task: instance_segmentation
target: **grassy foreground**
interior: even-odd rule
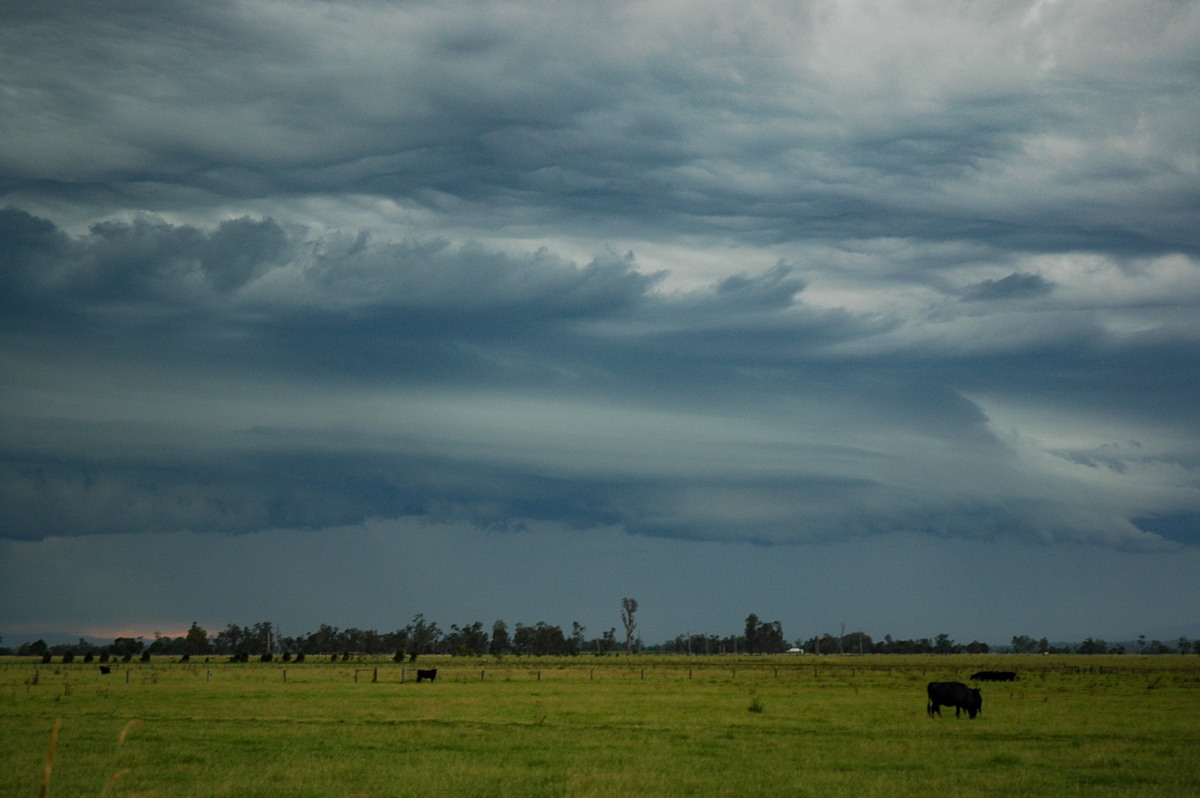
[[[42,665],[14,658],[0,659],[0,795],[9,796],[519,796],[1022,796],[1200,796],[1200,657],[869,657],[549,658],[488,660],[423,657],[420,666],[440,668],[438,682],[416,684],[414,670],[386,661],[293,664],[155,663],[124,665],[103,676],[95,665]],[[984,706],[980,719],[925,716],[926,681],[963,680],[979,668],[1018,670],[1023,678],[1013,684],[983,684]]]

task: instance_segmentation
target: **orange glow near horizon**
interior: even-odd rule
[[[145,640],[153,640],[157,636],[174,638],[187,636],[187,629],[179,631],[157,629],[149,632],[133,630],[127,628],[117,630],[105,629],[88,631],[82,634],[86,636],[118,639],[118,637],[141,638]]]
[[[53,626],[39,625],[35,628],[30,625],[24,625],[20,628],[14,627],[9,629],[9,633],[22,634],[36,634],[50,636],[97,638],[109,640],[120,638],[142,639],[146,641],[154,641],[156,632],[160,637],[187,637],[187,628],[180,631],[159,629],[147,631],[128,627],[107,627],[64,630],[61,626]]]

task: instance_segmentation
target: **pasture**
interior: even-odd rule
[[[44,665],[11,657],[0,660],[0,795],[9,796],[260,796],[827,796],[1188,796],[1200,794],[1200,656],[963,656],[883,657],[611,657],[474,659],[422,657],[421,668],[439,668],[437,681],[416,684],[415,667],[380,661],[227,664],[224,659],[123,664],[103,676],[95,664]],[[980,718],[926,717],[926,682],[964,680],[982,668],[1019,671],[1017,683],[984,683]]]

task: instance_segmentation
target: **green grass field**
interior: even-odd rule
[[[225,664],[223,656],[210,662],[130,664],[102,676],[95,665],[42,665],[14,658],[0,659],[0,796],[102,796],[710,796],[1200,796],[1200,657],[992,657],[664,657],[478,660],[425,657],[419,666],[440,668],[438,682],[416,684],[414,670],[386,661]],[[979,668],[1018,670],[1023,679],[1013,684],[983,684],[984,708],[978,720],[926,717],[925,683],[932,680],[962,680]],[[48,784],[43,778],[55,725],[59,719]]]

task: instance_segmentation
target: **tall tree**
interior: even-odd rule
[[[268,621],[261,621],[254,624],[250,631],[250,643],[251,647],[248,651],[257,651],[261,654],[273,653],[274,641],[274,628],[272,622]]]
[[[752,654],[758,652],[758,644],[759,619],[756,614],[752,613],[747,616],[745,623],[744,641],[747,653]]]
[[[489,652],[494,656],[499,656],[508,652],[511,648],[511,642],[507,626],[503,620],[498,620],[493,623]]]
[[[759,627],[758,642],[762,653],[782,653],[787,649],[781,623],[778,619],[771,622],[762,622]]]
[[[1036,650],[1037,642],[1031,636],[1025,635],[1012,636],[1011,642],[1013,653],[1032,653]]]
[[[621,620],[625,630],[626,637],[626,641],[625,645],[627,654],[632,653],[632,644],[634,632],[636,628],[635,614],[638,609],[638,602],[632,598],[624,597],[621,601],[622,609],[621,616]]]
[[[575,620],[572,624],[572,633],[567,643],[568,652],[572,655],[578,655],[582,651],[585,641],[585,634],[586,628]]]
[[[193,621],[187,633],[185,641],[185,653],[190,655],[195,654],[205,654],[210,652],[210,646],[206,630],[199,626],[197,622]]]
[[[433,652],[435,646],[442,636],[441,631],[436,624],[425,621],[423,614],[417,614],[407,628],[408,636],[411,641],[413,653],[424,654]]]

